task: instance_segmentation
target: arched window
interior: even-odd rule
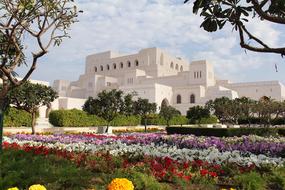
[[[177,71],[179,67],[178,64],[176,64],[175,68]]]
[[[193,104],[195,103],[195,96],[196,95],[192,94],[190,96],[190,103]]]
[[[102,64],[100,67],[101,72],[102,71],[104,70]]]
[[[107,70],[110,70],[110,66],[108,64],[107,66]]]
[[[176,98],[177,102],[176,100],[177,104],[181,104],[181,95],[177,95],[177,100]]]
[[[113,69],[116,69],[116,63],[113,64]]]
[[[181,73],[183,70],[183,66],[181,66],[180,69]]]
[[[120,68],[123,68],[124,66],[123,62],[120,63]]]
[[[129,60],[127,63],[128,67],[131,67],[131,62]]]
[[[135,60],[135,66],[139,66],[139,61],[137,60]]]
[[[170,67],[173,68],[174,66],[173,62],[171,62]]]
[[[93,68],[95,69],[95,72],[97,72],[97,67]]]

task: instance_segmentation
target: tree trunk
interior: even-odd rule
[[[106,127],[105,133],[108,133],[108,129],[110,124],[110,122],[107,123],[107,129]]]
[[[51,111],[51,103],[48,103],[47,106],[46,113],[45,117],[48,118],[49,118],[49,115]]]
[[[147,132],[147,118],[144,119],[145,132]]]
[[[251,121],[249,117],[248,122],[248,127],[250,128],[251,125]]]
[[[31,113],[32,117],[32,124],[31,122],[32,126],[32,134],[35,134],[35,130],[36,118],[36,112],[33,112]]]
[[[0,156],[2,153],[2,142],[3,138],[2,140],[3,136],[3,126],[4,114],[4,110],[3,112],[2,108],[0,108]]]
[[[3,135],[3,131],[4,123],[3,125],[4,119],[4,113],[7,109],[9,105],[8,98],[7,99],[6,94],[4,97],[0,97],[0,153],[1,155],[3,149],[2,147]]]

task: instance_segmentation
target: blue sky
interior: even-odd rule
[[[230,26],[226,26],[224,30],[213,33],[204,32],[200,27],[202,20],[199,16],[192,14],[192,4],[183,4],[183,0],[138,0],[134,1],[118,0],[102,0],[98,1],[90,0],[77,0],[77,6],[85,12],[80,15],[78,23],[74,24],[70,31],[71,39],[66,39],[60,47],[51,48],[47,56],[41,59],[36,71],[32,74],[32,79],[43,80],[52,82],[57,79],[73,80],[77,80],[80,74],[84,74],[85,62],[85,57],[90,54],[103,51],[112,50],[124,53],[134,53],[143,48],[152,47],[159,47],[176,56],[182,57],[190,61],[201,59],[206,59],[213,63],[215,68],[216,74],[222,79],[228,79],[234,82],[255,81],[274,80],[278,80],[285,84],[285,59],[278,55],[246,52],[239,47],[239,40],[235,32],[232,31]],[[248,26],[254,34],[263,39],[269,44],[276,46],[280,46],[285,45],[284,29],[267,22],[253,21],[248,24]],[[22,68],[19,71],[20,75],[24,73],[26,69]],[[275,71],[275,63],[278,67],[278,72]]]

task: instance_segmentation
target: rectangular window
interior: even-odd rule
[[[202,71],[200,71],[200,78],[202,78]]]
[[[133,78],[128,78],[127,81],[128,84],[133,84]]]
[[[194,80],[196,77],[196,72],[194,72]]]

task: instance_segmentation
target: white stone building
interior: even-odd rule
[[[85,73],[81,75],[77,81],[72,82],[64,80],[58,80],[54,81],[53,88],[58,91],[60,98],[52,104],[54,109],[59,108],[69,109],[72,108],[81,108],[86,98],[90,96],[94,97],[103,90],[108,89],[119,89],[127,93],[135,91],[139,97],[146,98],[158,105],[158,109],[162,102],[164,101],[173,106],[185,114],[189,107],[196,105],[203,105],[209,100],[224,96],[228,97],[231,99],[244,96],[249,97],[256,100],[263,96],[268,96],[280,101],[285,99],[285,87],[278,81],[253,82],[247,83],[231,83],[226,80],[218,80],[214,72],[213,66],[207,60],[194,61],[189,64],[188,61],[170,55],[164,51],[158,48],[148,48],[140,50],[137,54],[127,55],[123,55],[110,51],[87,56],[86,63]]]

